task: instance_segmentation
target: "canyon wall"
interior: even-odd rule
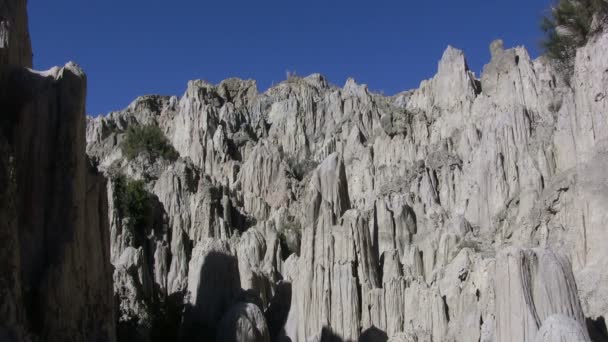
[[[608,341],[605,318],[608,313],[608,271],[606,253],[608,214],[608,32],[600,28],[577,53],[573,76],[565,78],[544,58],[532,59],[523,47],[505,49],[501,40],[490,44],[491,59],[479,77],[469,70],[463,52],[448,46],[439,63],[437,74],[415,89],[388,97],[350,79],[341,87],[330,84],[322,75],[294,76],[262,93],[252,80],[228,79],[216,85],[200,80],[190,81],[182,97],[149,95],[135,99],[126,109],[95,118],[85,118],[86,76],[74,62],[43,72],[32,71],[32,50],[27,27],[26,1],[0,0],[0,317],[0,341],[405,341]],[[157,128],[163,138],[138,135],[148,149],[132,155],[125,153],[125,143],[137,129]]]
[[[202,80],[190,81],[183,96],[143,95],[123,110],[87,120],[87,152],[110,180],[108,188],[112,264],[116,265],[114,290],[119,298],[119,330],[143,341],[154,340],[158,316],[181,340],[287,341],[332,340],[357,341],[557,341],[561,340],[602,341],[608,339],[604,319],[608,313],[607,261],[608,149],[608,33],[600,31],[577,53],[574,74],[567,83],[545,58],[532,59],[524,47],[505,49],[501,40],[491,43],[491,59],[479,77],[469,70],[463,52],[448,46],[439,63],[437,74],[413,90],[390,96],[378,94],[349,78],[343,87],[332,86],[322,75],[294,76],[260,94],[253,80],[228,79],[215,86]],[[128,159],[121,147],[130,128],[157,126],[180,157],[165,158],[146,152]],[[146,223],[136,229],[117,203],[124,178],[143,182],[152,202]]]

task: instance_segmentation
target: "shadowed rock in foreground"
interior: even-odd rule
[[[0,142],[0,341],[115,341],[114,306],[113,302],[106,187],[105,180],[91,163],[85,153],[85,119],[86,77],[77,65],[71,63],[42,73],[30,70],[32,58],[24,1],[1,1],[1,7],[0,84],[0,105],[2,109]]]

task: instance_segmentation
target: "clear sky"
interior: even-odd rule
[[[464,50],[471,68],[478,74],[489,59],[489,43],[496,38],[503,38],[506,46],[525,45],[533,56],[538,56],[538,43],[542,35],[538,27],[542,17],[552,0],[429,0],[421,1],[399,0],[350,1],[334,0],[279,1],[255,0],[210,1],[196,0],[29,0],[30,29],[34,51],[34,68],[44,69],[73,60],[82,66],[88,76],[88,114],[98,114],[124,108],[137,96],[147,94],[182,95],[189,79],[203,79],[216,83],[228,77],[251,78],[257,80],[260,92],[285,79],[286,71],[293,71],[303,76],[316,72],[324,74],[332,83],[342,86],[349,76],[373,90],[391,94],[417,87],[422,80],[433,76],[442,53],[448,44]]]

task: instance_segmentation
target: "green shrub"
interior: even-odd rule
[[[114,196],[115,206],[119,212],[120,216],[124,218],[129,218],[131,227],[139,231],[144,230],[149,223],[151,215],[152,205],[152,198],[145,188],[145,185],[143,181],[139,181],[127,180],[124,176],[120,176],[114,179]]]
[[[557,65],[564,71],[570,74],[572,70],[577,48],[582,46],[586,43],[592,32],[592,23],[595,16],[604,22],[608,11],[608,3],[604,0],[559,0],[551,9],[550,15],[543,18],[541,27],[546,36],[542,42],[542,46],[547,56],[557,62]]]
[[[137,157],[141,153],[148,153],[152,159],[161,158],[173,161],[178,158],[178,154],[157,125],[143,125],[141,126],[132,126],[128,128],[121,146],[124,155],[130,160]]]

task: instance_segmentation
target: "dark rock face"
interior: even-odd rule
[[[25,1],[2,1],[2,35],[0,75],[0,107],[2,111],[0,139],[0,205],[0,248],[1,252],[0,301],[1,336],[17,341],[32,339],[59,341],[115,341],[115,332],[107,207],[105,180],[90,163],[85,153],[85,120],[86,76],[76,64],[69,63],[64,67],[38,73],[25,68],[31,66],[31,51],[28,33]]]
[[[25,0],[2,0],[0,3],[0,65],[6,66],[7,65],[13,66],[32,67],[32,51],[28,27],[28,21],[26,9],[27,3]]]

